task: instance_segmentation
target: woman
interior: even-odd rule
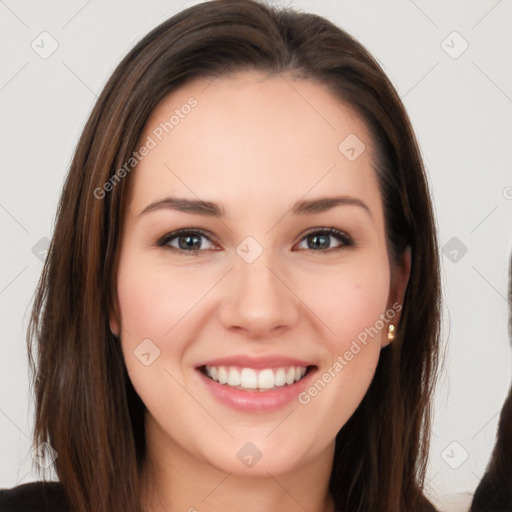
[[[37,491],[57,493],[48,500],[78,512],[244,509],[248,510],[369,511],[434,511],[422,490],[428,450],[431,396],[437,366],[440,300],[439,265],[431,200],[418,148],[406,113],[398,95],[376,61],[350,36],[319,16],[272,8],[249,0],[212,1],[186,9],[152,31],[121,62],[104,89],[82,134],[62,195],[55,232],[36,297],[30,332],[37,399],[35,445],[47,442],[58,455],[54,463],[61,484],[39,484],[4,492],[4,499],[31,499]]]

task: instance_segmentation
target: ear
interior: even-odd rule
[[[386,311],[391,311],[396,312],[394,316],[389,322],[384,330],[382,338],[382,347],[385,347],[393,341],[388,339],[388,325],[393,324],[396,333],[400,322],[402,307],[410,275],[411,265],[411,247],[407,246],[396,263],[392,268],[391,275],[390,289]]]

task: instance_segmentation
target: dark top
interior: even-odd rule
[[[11,489],[0,490],[0,512],[70,512],[66,499],[62,485],[58,482],[33,482],[15,487]],[[425,500],[427,509],[432,512],[438,512],[430,503]]]
[[[62,485],[58,482],[31,482],[9,489],[4,489],[0,490],[0,512],[69,512],[69,509]]]

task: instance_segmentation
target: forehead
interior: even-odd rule
[[[258,199],[271,197],[277,202],[293,202],[305,195],[316,196],[334,192],[359,196],[370,202],[380,200],[373,164],[371,140],[364,124],[351,108],[333,95],[324,85],[308,80],[298,80],[287,74],[267,76],[254,70],[230,76],[192,81],[165,97],[150,115],[138,145],[152,146],[150,150],[141,160],[133,174],[134,184],[130,210],[141,210],[149,201],[171,194],[221,202],[225,201],[244,208],[258,208]]]

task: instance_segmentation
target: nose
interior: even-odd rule
[[[294,327],[298,322],[300,318],[301,301],[293,290],[293,285],[286,273],[266,256],[266,250],[257,260],[250,264],[240,259],[235,264],[226,283],[226,291],[224,300],[221,306],[220,319],[226,329],[243,331],[247,337],[262,339],[272,337]]]

